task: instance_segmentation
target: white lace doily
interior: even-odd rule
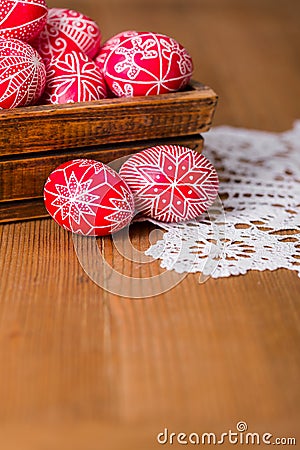
[[[224,126],[215,128],[205,135],[204,153],[216,167],[220,180],[220,195],[223,205],[223,211],[219,204],[208,216],[202,217],[198,220],[179,224],[159,224],[165,231],[163,238],[149,248],[145,254],[161,260],[161,267],[181,273],[186,272],[200,272],[215,278],[244,274],[249,270],[272,270],[283,268],[297,271],[300,278],[300,121],[297,121],[293,129],[282,133],[275,133],[235,128]]]

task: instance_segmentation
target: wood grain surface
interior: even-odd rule
[[[157,145],[172,144],[185,146],[201,152],[203,145],[203,139],[201,134],[191,136],[139,141],[133,143],[109,145],[98,147],[89,147],[64,151],[48,152],[45,154],[31,154],[24,158],[20,157],[0,159],[0,223],[9,220],[13,221],[17,218],[21,220],[22,216],[12,214],[8,215],[6,211],[6,205],[13,201],[17,205],[16,201],[35,199],[43,197],[43,190],[45,181],[51,172],[61,164],[72,159],[83,158],[93,159],[102,162],[106,164],[120,159],[147,148]],[[35,214],[27,216],[25,218],[40,217]]]
[[[119,298],[101,289],[86,276],[77,260],[71,235],[58,228],[50,219],[1,226],[0,347],[0,445],[5,450],[150,450],[160,448],[155,437],[166,427],[172,432],[225,432],[236,427],[238,421],[246,421],[251,432],[271,433],[276,437],[296,436],[300,447],[299,412],[300,322],[299,318],[300,282],[295,273],[284,270],[249,273],[245,276],[214,280],[199,285],[197,275],[189,275],[174,289],[159,296],[145,300]],[[104,38],[124,29],[150,29],[172,35],[185,44],[194,56],[196,67],[196,78],[212,86],[221,97],[215,123],[279,131],[291,128],[294,120],[300,117],[299,57],[300,43],[299,19],[300,5],[297,0],[100,0],[70,1],[49,0],[49,5],[73,7],[95,17],[102,26]],[[110,239],[103,239],[99,244],[102,254],[118,268],[133,276],[153,277],[162,270],[156,262],[141,265],[125,261],[112,247]],[[150,226],[138,224],[132,228],[132,242],[138,248],[145,249],[149,244]],[[183,448],[179,444],[169,448]]]
[[[99,101],[61,105],[50,105],[18,108],[10,110],[0,110],[0,158],[19,154],[23,157],[35,152],[46,152],[51,151],[128,142],[150,139],[191,135],[209,130],[211,125],[217,102],[217,95],[211,88],[192,80],[187,90],[180,92],[144,97],[104,99]]]

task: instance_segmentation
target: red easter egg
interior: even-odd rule
[[[127,31],[125,31],[118,34],[112,37],[105,42],[101,48],[99,53],[94,60],[95,62],[101,70],[103,70],[105,61],[111,50],[112,50],[120,44],[122,38],[132,37],[138,35],[138,32],[131,30]]]
[[[59,58],[53,58],[47,66],[47,81],[43,99],[44,103],[54,104],[58,104],[80,102],[99,100],[107,97],[107,91],[103,76],[100,70],[94,62],[84,54],[74,51],[63,55]]]
[[[51,8],[48,12],[46,25],[34,43],[34,45],[43,59],[48,61],[55,57],[59,57],[74,50],[87,54],[90,58],[94,58],[100,49],[101,33],[97,24],[92,20],[79,12],[72,10],[56,8]]]
[[[27,106],[37,102],[44,90],[46,78],[46,71],[45,66],[41,58],[36,51],[30,45],[15,39],[4,39],[0,38],[0,109],[7,109],[14,108],[18,106]]]
[[[49,175],[44,188],[44,198],[46,209],[54,220],[68,231],[89,236],[103,236],[120,230],[130,223],[134,214],[134,202],[133,197],[127,185],[114,170],[100,162],[84,159],[79,159],[66,162],[58,167]]]
[[[36,37],[45,25],[47,14],[47,6],[44,0],[0,0],[0,37],[18,39],[26,42],[30,41]]]
[[[184,47],[172,38],[161,34],[146,32],[139,32],[137,36],[129,37],[122,37],[119,44],[111,50],[105,61],[103,71],[107,83],[110,89],[119,97],[154,95],[180,90],[188,84],[193,72],[193,64],[190,56]]]
[[[194,219],[208,209],[217,196],[219,183],[217,173],[212,164],[201,154],[188,148],[175,145],[164,145],[150,148],[132,156],[122,165],[119,175],[126,181],[134,196],[137,210],[146,216],[165,222],[177,222]]]

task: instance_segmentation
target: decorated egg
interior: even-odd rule
[[[99,53],[94,60],[95,62],[102,71],[103,69],[106,58],[113,49],[118,46],[122,38],[126,38],[136,36],[138,35],[138,32],[134,31],[124,31],[114,36],[105,42],[101,48]]]
[[[130,37],[122,37],[119,44],[111,50],[105,60],[103,71],[106,81],[109,87],[117,96],[122,97],[152,95],[167,93],[180,90],[188,84],[193,72],[193,64],[192,59],[184,47],[175,40],[167,36],[160,34],[148,32],[139,32],[138,35]]]
[[[46,75],[46,71],[45,66],[41,58],[36,51],[29,44],[13,39],[4,39],[0,38],[0,109],[7,109],[34,104],[40,97],[45,87]]]
[[[56,222],[67,230],[76,233],[89,236],[103,236],[120,230],[131,222],[134,214],[134,202],[132,194],[126,184],[115,171],[100,162],[84,159],[77,159],[62,164],[52,172],[46,182],[44,189],[44,199],[46,208],[50,215]]]
[[[45,25],[47,14],[47,6],[44,0],[0,0],[0,37],[18,39],[27,42],[35,38],[40,32]]]
[[[34,42],[35,47],[44,60],[48,60],[59,57],[64,54],[73,51],[80,51],[86,54],[93,59],[99,51],[100,47],[101,33],[96,23],[92,20],[79,12],[72,10],[56,8],[51,8],[48,13],[46,25],[38,37]]]
[[[146,216],[165,222],[178,222],[195,218],[207,210],[217,196],[219,183],[217,173],[212,164],[201,154],[188,148],[175,145],[163,145],[150,148],[132,156],[124,163],[120,170],[120,175],[127,183],[133,193],[137,210]]]
[[[54,58],[46,65],[47,69],[47,79],[46,88],[43,97],[43,103],[58,104],[99,100],[107,97],[107,92],[106,85],[102,73],[95,63],[89,57],[82,53],[74,51],[63,55],[59,58]]]

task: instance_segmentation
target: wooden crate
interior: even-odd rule
[[[212,89],[197,82],[192,82],[188,89],[183,92],[154,96],[117,99],[107,99],[95,102],[54,106],[44,106],[21,108],[0,112],[0,222],[6,222],[36,218],[47,217],[42,198],[44,183],[50,172],[63,162],[76,158],[86,158],[99,160],[105,163],[136,152],[148,147],[165,143],[184,145],[201,151],[203,142],[199,132],[205,132],[210,128],[217,101],[217,96]]]

